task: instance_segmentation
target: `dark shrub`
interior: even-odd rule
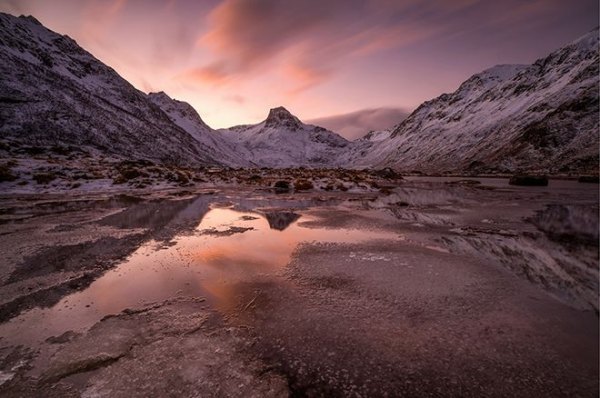
[[[189,183],[189,177],[185,173],[181,171],[177,171],[176,174],[176,180],[180,185],[184,185]]]
[[[119,170],[121,177],[125,180],[131,180],[142,176],[146,176],[147,175],[139,170],[140,169],[134,168],[124,168]]]
[[[280,180],[280,181],[275,182],[274,187],[276,192],[278,193],[282,193],[289,192],[290,190],[290,183],[287,181]]]
[[[338,184],[337,184],[336,188],[341,191],[344,192],[348,191],[348,186],[347,188],[344,184],[340,183]]]
[[[9,165],[7,164],[3,164],[5,165],[0,165],[0,182],[11,181],[13,181],[17,179],[17,177],[12,171]]]
[[[255,174],[253,175],[251,175],[248,179],[248,181],[257,182],[261,181],[262,180],[262,176]]]
[[[46,152],[46,149],[41,147],[31,146],[29,147],[25,147],[21,148],[21,152],[32,155],[37,155],[42,154]]]
[[[304,179],[299,179],[294,182],[294,189],[298,191],[306,190],[310,190],[314,188],[314,186],[312,182],[308,180]]]
[[[61,146],[55,146],[51,148],[51,151],[56,154],[66,156],[70,154],[73,150],[71,147]]]
[[[35,181],[39,184],[46,184],[56,179],[56,175],[52,173],[37,173],[32,176]]]

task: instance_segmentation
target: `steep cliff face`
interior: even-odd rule
[[[390,166],[404,170],[418,170],[426,172],[512,172],[520,170],[555,173],[574,172],[597,172],[598,166],[599,74],[598,29],[530,65],[500,65],[473,76],[462,84],[454,93],[442,95],[421,105],[403,122],[390,131],[389,138],[375,140],[368,137],[354,144],[352,150],[346,155],[345,164],[372,167]]]
[[[46,148],[56,145],[69,145],[92,153],[119,157],[142,158],[162,162],[186,164],[219,164],[215,157],[201,146],[197,140],[176,124],[145,94],[136,89],[113,70],[84,50],[73,40],[48,30],[32,17],[16,17],[0,13],[0,134],[5,144],[15,147],[26,145]]]

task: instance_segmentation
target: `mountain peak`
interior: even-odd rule
[[[161,100],[165,101],[166,100],[173,100],[170,96],[163,91],[158,91],[160,92],[152,92],[148,93],[148,96],[152,99]]]
[[[212,130],[201,118],[195,108],[185,101],[176,100],[163,91],[153,92],[148,94],[148,99],[164,111],[175,124],[187,131],[210,131]]]
[[[23,20],[28,21],[36,25],[43,26],[41,23],[41,22],[31,15],[21,15],[17,18],[19,18]]]
[[[274,108],[270,109],[268,116],[265,122],[265,127],[286,127],[294,130],[299,128],[302,124],[302,122],[285,108],[281,106]]]
[[[274,114],[285,114],[291,116],[293,116],[285,107],[281,106],[274,108],[270,108],[269,115]]]

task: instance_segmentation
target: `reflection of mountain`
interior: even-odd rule
[[[142,228],[147,229],[152,239],[160,241],[169,241],[174,236],[179,233],[193,230],[208,211],[210,203],[219,200],[213,195],[201,195],[192,199],[173,200],[163,201],[165,200],[143,202],[132,205],[120,212],[106,217],[99,221],[100,224],[113,226],[126,229],[133,228]]]
[[[282,231],[291,225],[295,221],[300,218],[300,215],[292,212],[266,212],[265,215],[271,229],[275,229],[281,231]]]

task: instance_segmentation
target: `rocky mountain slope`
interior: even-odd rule
[[[219,130],[223,137],[236,146],[241,156],[262,167],[288,167],[309,166],[316,167],[331,166],[336,160],[338,156],[350,146],[349,142],[335,133],[318,126],[305,124],[283,107],[279,107],[270,110],[267,119],[257,125],[245,125]]]
[[[202,142],[176,124],[145,94],[136,89],[113,70],[84,50],[73,40],[48,30],[32,17],[17,17],[0,13],[0,137],[4,148],[18,151],[22,147],[39,152],[55,147],[66,147],[94,155],[144,159],[167,163],[195,165],[220,164],[219,153],[211,153]]]
[[[304,124],[282,108],[273,109],[266,121],[255,126],[237,127],[217,132],[209,127],[189,104],[171,98],[163,92],[146,95],[135,88],[110,68],[85,51],[71,39],[48,30],[32,17],[17,17],[0,13],[0,139],[2,148],[18,151],[51,152],[52,148],[61,148],[92,155],[131,159],[146,159],[161,163],[178,164],[195,166],[218,165],[237,167],[258,166],[282,167],[295,166],[327,166],[339,151],[347,146],[348,142],[336,134],[322,128]]]
[[[506,173],[519,171],[553,173],[598,173],[599,85],[598,29],[530,65],[500,65],[472,76],[455,91],[422,104],[408,118],[391,130],[373,132],[351,143],[330,130],[302,122],[283,107],[271,109],[267,118],[262,123],[212,130],[189,104],[171,98],[163,92],[145,95],[70,39],[48,30],[32,17],[17,17],[0,13],[0,155],[30,154],[79,153],[88,158],[143,159],[165,164],[192,166],[215,165],[237,167],[324,167],[373,168],[392,167],[401,171],[472,173]]]
[[[435,173],[444,172],[486,173],[523,171],[553,173],[582,172],[598,173],[599,70],[598,29],[530,65],[500,65],[472,76],[455,91],[422,104],[404,121],[389,132],[389,139],[382,133],[369,136],[355,142],[343,162],[350,167],[377,167],[390,166],[400,170]]]
[[[151,93],[147,97],[162,110],[166,113],[172,122],[192,136],[203,150],[227,166],[254,166],[252,162],[242,156],[239,149],[235,145],[224,139],[223,135],[209,127],[201,118],[195,109],[188,103],[170,98],[167,94],[163,92]]]

